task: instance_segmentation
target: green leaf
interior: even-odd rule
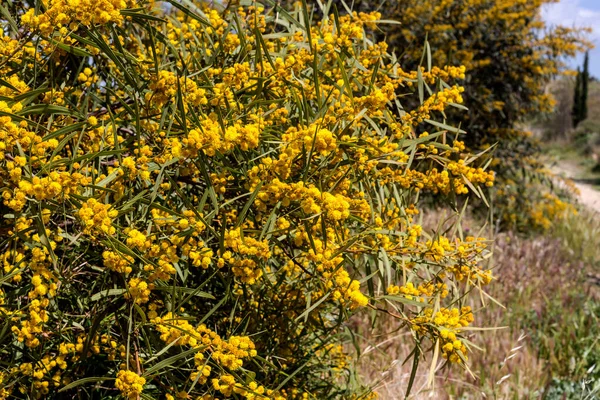
[[[214,300],[216,298],[211,294],[206,292],[200,291],[194,288],[190,288],[178,286],[157,286],[154,290],[163,291],[170,291],[174,290],[181,293],[188,294],[198,297],[206,298]]]
[[[245,220],[246,215],[253,204],[263,184],[261,180],[256,187],[249,199],[244,206],[244,207],[239,215],[235,226],[236,228],[240,226]]]
[[[62,50],[63,50],[74,55],[82,57],[92,57],[92,54],[85,50],[81,48],[72,45],[68,45],[50,38],[49,42],[55,45]]]
[[[420,104],[423,104],[424,100],[424,83],[422,73],[420,65],[417,69],[418,92]]]
[[[214,28],[207,19],[202,16],[198,13],[196,11],[192,11],[191,8],[197,8],[194,3],[188,0],[165,0],[188,16],[198,21],[202,24],[208,27]],[[180,3],[180,2],[188,5],[186,6]]]
[[[97,301],[106,297],[113,296],[118,296],[123,294],[127,292],[127,289],[107,289],[109,290],[102,291],[95,294],[90,297],[91,302],[92,301]]]
[[[323,296],[315,303],[311,305],[307,303],[308,308],[300,315],[294,321],[298,321],[304,318],[304,319],[308,318],[308,315],[317,307],[322,303],[329,297],[331,293],[329,292]]]
[[[465,131],[455,127],[450,126],[444,123],[442,123],[428,119],[423,120],[432,125],[445,130],[456,133],[464,134],[467,132]]]
[[[417,345],[414,350],[413,361],[412,369],[411,370],[409,380],[407,387],[405,396],[405,400],[409,398],[411,390],[413,386],[418,369],[419,360],[420,356],[420,347]]]
[[[120,11],[121,15],[128,17],[137,22],[143,22],[148,20],[152,21],[161,22],[167,22],[163,19],[149,14],[142,8],[138,8],[134,9],[124,9]]]
[[[18,112],[17,115],[40,115],[38,114],[47,115],[51,115],[55,114],[64,115],[77,115],[73,111],[65,107],[56,105],[44,104],[36,104],[38,105],[33,105],[26,108]]]
[[[141,376],[147,377],[151,376],[151,375],[160,371],[165,368],[169,367],[173,365],[178,361],[198,352],[202,351],[206,347],[195,347],[197,348],[192,348],[184,351],[178,354],[168,358],[164,360],[145,370],[144,374]]]
[[[110,377],[87,377],[70,383],[70,384],[66,385],[58,390],[59,393],[64,392],[76,387],[90,383],[101,382],[109,380],[113,380],[116,378]]]
[[[82,129],[88,123],[84,122],[78,122],[80,123],[70,124],[47,135],[43,137],[43,141],[47,141],[78,130]]]
[[[15,20],[9,11],[1,4],[0,5],[0,12],[1,16],[7,20],[13,32],[15,33],[19,32],[19,28],[16,21]]]

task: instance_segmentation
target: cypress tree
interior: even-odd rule
[[[589,53],[586,51],[583,66],[583,72],[578,68],[577,73],[574,97],[574,101],[572,113],[573,127],[576,128],[580,122],[586,119],[588,114],[587,103],[589,80]]]
[[[581,114],[581,91],[582,75],[580,70],[578,66],[575,86],[574,93],[574,97],[572,113],[572,124],[575,129],[580,121],[579,118]]]
[[[587,101],[588,96],[589,74],[589,52],[586,51],[584,61],[582,76],[581,89],[580,112],[581,112],[580,117],[580,122],[586,119],[588,114]]]

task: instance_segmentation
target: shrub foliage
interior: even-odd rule
[[[379,13],[341,15],[326,9],[322,20],[313,23],[306,5],[286,11],[271,3],[212,8],[185,0],[150,4],[128,0],[54,0],[46,2],[16,1],[0,5],[0,21],[4,32],[0,45],[0,189],[2,194],[0,296],[0,398],[195,398],[202,399],[367,398],[371,389],[360,387],[342,343],[351,333],[350,317],[361,310],[387,313],[401,320],[415,342],[414,365],[429,351],[433,358],[466,366],[470,344],[465,327],[473,322],[473,311],[463,305],[466,298],[491,280],[491,273],[480,265],[487,254],[485,238],[464,237],[459,224],[443,232],[424,232],[419,223],[419,193],[433,193],[458,208],[472,192],[483,197],[495,174],[478,167],[460,139],[463,131],[445,124],[445,111],[462,103],[464,67],[432,67],[429,57],[413,72],[403,70],[385,44],[372,41],[364,31],[375,29]]]

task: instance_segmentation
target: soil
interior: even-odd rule
[[[597,212],[600,213],[600,191],[596,190],[592,185],[577,181],[577,179],[581,172],[581,168],[575,163],[563,160],[551,168],[552,172],[558,175],[572,180],[580,193],[578,201],[588,208]]]

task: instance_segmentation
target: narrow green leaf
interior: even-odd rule
[[[106,297],[111,296],[118,296],[123,294],[127,292],[127,289],[107,289],[109,290],[102,291],[95,294],[90,297],[91,302],[92,301],[97,301]]]
[[[59,393],[64,392],[76,387],[90,383],[92,383],[101,382],[109,380],[113,380],[116,378],[110,377],[86,377],[88,378],[83,378],[66,385],[58,390]]]

